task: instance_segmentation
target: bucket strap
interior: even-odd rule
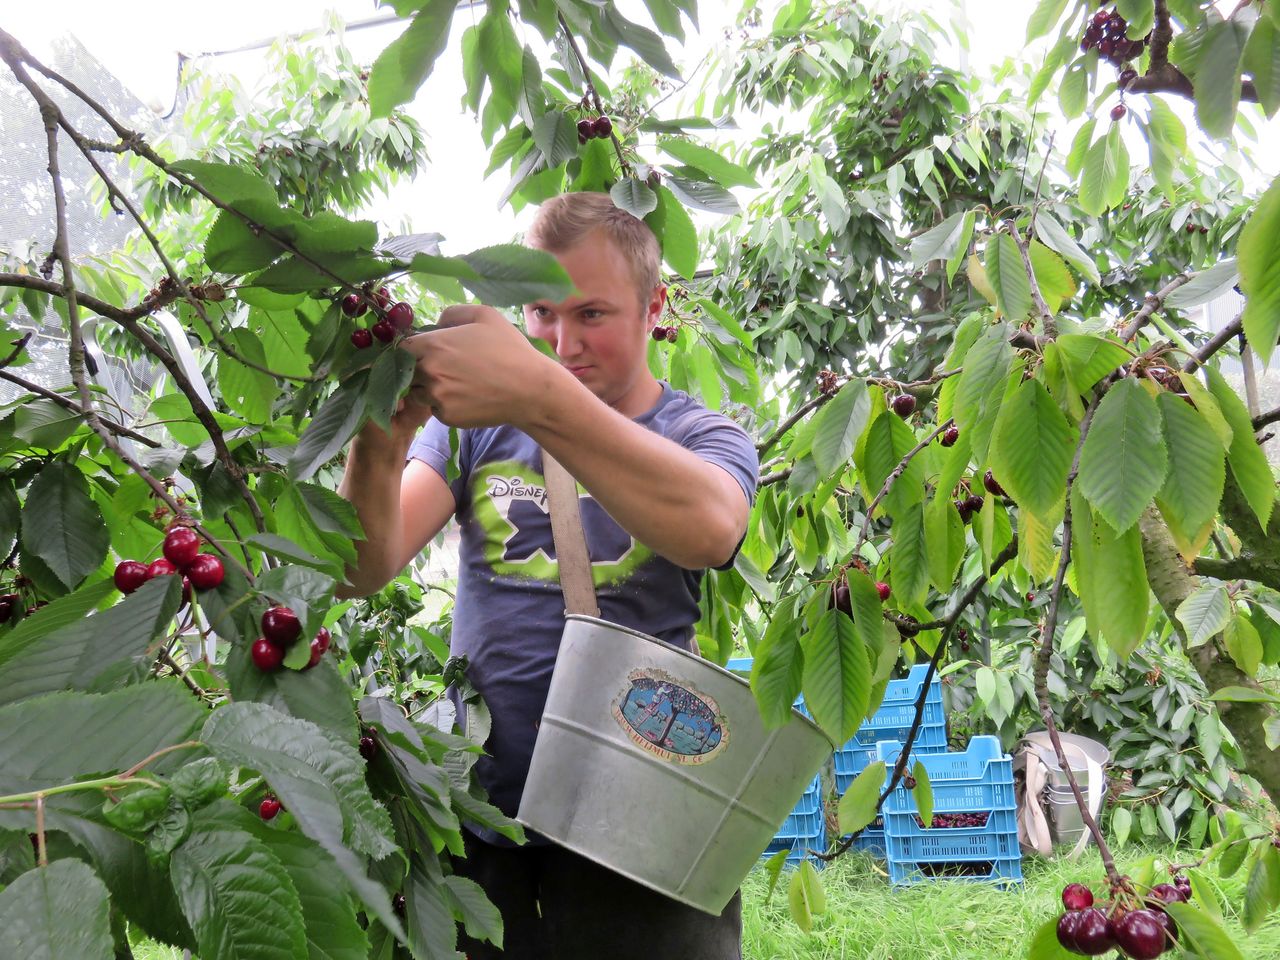
[[[587,545],[578,502],[577,483],[567,470],[544,449],[542,453],[543,473],[547,488],[548,502],[560,580],[565,599],[565,613],[599,617],[600,613],[596,598]]]

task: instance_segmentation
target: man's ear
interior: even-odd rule
[[[658,284],[653,289],[646,305],[646,328],[651,329],[661,319],[667,300],[668,288],[662,284]]]

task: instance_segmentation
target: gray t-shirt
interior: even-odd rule
[[[451,653],[469,657],[468,677],[492,712],[492,731],[476,773],[494,804],[510,817],[517,812],[564,625],[564,609],[541,465],[541,449],[532,438],[512,426],[459,430],[458,477],[451,484],[461,531],[460,566],[453,617]],[[579,486],[580,506],[601,617],[688,649],[699,615],[700,581],[704,571],[682,569],[634,540]],[[663,382],[663,394],[652,409],[634,420],[728,471],[752,500],[756,489],[758,460],[753,442],[739,426]],[[408,457],[421,459],[445,478],[449,453],[448,428],[433,418],[414,441]],[[490,842],[502,842],[493,832],[476,828],[476,833]]]

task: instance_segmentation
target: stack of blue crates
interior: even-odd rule
[[[901,781],[884,804],[886,850],[890,876],[894,885],[907,885],[944,877],[979,881],[988,880],[1007,885],[1022,881],[1011,757],[1004,753],[997,737],[982,735],[973,737],[964,753],[932,753],[913,750],[908,768],[920,761],[928,775],[933,795],[935,825],[926,827],[920,823],[912,793]],[[878,758],[892,768],[901,753],[901,744],[882,741],[877,748]],[[940,814],[944,821],[961,814],[978,817],[982,825],[953,826],[938,824]]]
[[[821,773],[811,782],[763,854],[761,859],[768,859],[782,849],[789,851],[786,861],[787,865],[796,866],[806,857],[809,850],[824,850],[827,839]],[[752,657],[730,658],[726,666],[731,671],[748,676],[752,668]],[[796,706],[806,713],[802,697],[796,701]],[[814,859],[814,865],[820,869],[825,865],[823,861]]]
[[[872,762],[877,759],[877,744],[883,740],[902,745],[906,740],[915,715],[916,704],[929,664],[914,665],[905,679],[889,681],[881,705],[875,714],[864,722],[855,735],[834,754],[836,790],[841,797],[856,777]],[[926,695],[924,710],[913,748],[916,753],[939,753],[947,750],[946,722],[940,681],[935,673]],[[887,855],[883,817],[878,817],[857,837],[854,847],[881,857]]]

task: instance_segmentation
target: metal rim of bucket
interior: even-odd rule
[[[622,632],[647,641],[661,644],[666,648],[707,667],[711,667],[721,674],[747,687],[754,700],[754,692],[750,690],[750,684],[739,675],[701,656],[662,639],[643,632],[602,618],[581,614],[567,614],[565,620],[577,620],[598,625]],[[792,706],[791,711],[791,722],[799,720],[808,725],[821,734],[831,746],[833,751],[839,746],[821,726]]]

